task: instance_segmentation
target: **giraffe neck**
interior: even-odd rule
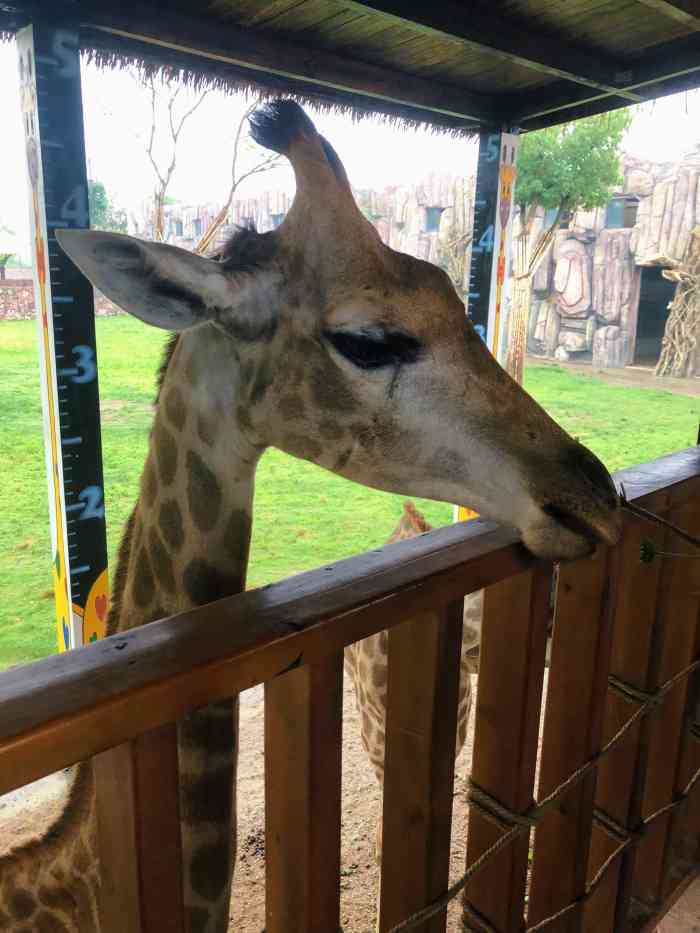
[[[162,382],[138,504],[133,515],[128,568],[114,611],[114,627],[118,631],[243,591],[245,583],[251,527],[254,472],[263,447],[247,440],[238,415],[245,400],[238,375],[240,362],[229,339],[207,325],[180,337],[175,343]],[[195,711],[178,725],[184,894],[189,933],[225,933],[228,926],[231,876],[235,859],[235,771],[237,755],[237,700]],[[211,374],[224,373],[220,382]]]
[[[244,590],[249,549],[254,473],[263,447],[248,438],[238,416],[245,404],[237,375],[240,363],[229,340],[207,325],[178,338],[168,349],[138,500],[123,536],[114,579],[108,630],[109,635]],[[237,752],[237,700],[197,711],[178,724],[184,883],[188,933],[225,933],[228,923],[231,875],[235,858],[235,767]],[[43,928],[60,933],[100,933],[97,915],[98,858],[92,770],[89,764],[81,766],[64,811],[46,834],[0,860],[0,929],[12,933]],[[219,371],[228,374],[219,385],[210,375]]]
[[[161,384],[139,498],[128,534],[129,556],[122,583],[115,580],[115,597],[109,631],[119,631],[244,590],[251,528],[254,475],[262,447],[247,439],[236,415],[241,406],[237,359],[231,341],[207,325],[177,339],[171,350]],[[220,382],[210,376],[218,371],[227,374]]]

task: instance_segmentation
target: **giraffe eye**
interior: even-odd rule
[[[390,332],[371,334],[354,333],[347,331],[325,331],[324,336],[341,355],[360,368],[367,370],[416,362],[422,352],[422,344],[415,338],[399,332]]]

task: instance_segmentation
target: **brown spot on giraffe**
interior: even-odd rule
[[[208,446],[213,447],[215,443],[217,434],[217,417],[204,413],[199,413],[197,417],[197,431],[199,439]]]
[[[68,928],[55,914],[51,914],[46,911],[41,911],[34,920],[37,933],[70,933]]]
[[[165,407],[166,413],[171,424],[179,431],[184,427],[186,419],[187,413],[182,391],[179,386],[169,386],[165,399]]]
[[[161,588],[168,593],[174,593],[176,589],[175,577],[174,577],[172,561],[161,540],[155,527],[151,527],[148,538],[150,557],[152,569],[155,579]]]
[[[184,821],[191,824],[214,823],[220,821],[219,802],[230,787],[233,776],[233,764],[227,763],[226,765],[209,773],[204,776],[200,776],[190,782],[185,776],[181,784],[181,801],[182,809],[181,814]],[[231,747],[231,735],[227,748]]]
[[[149,455],[145,466],[141,485],[143,500],[146,506],[150,507],[154,504],[158,489],[156,472],[153,457]]]
[[[337,367],[329,360],[323,367],[317,367],[312,370],[310,377],[310,388],[313,401],[320,410],[326,412],[340,412],[346,414],[353,412],[357,409],[358,403],[346,381],[342,379]]]
[[[25,891],[20,890],[15,892],[10,896],[9,905],[12,914],[16,919],[23,920],[29,919],[35,911],[35,902],[33,897]]]
[[[240,592],[242,588],[242,582],[240,571],[233,573],[222,570],[202,558],[194,558],[187,564],[183,576],[183,582],[186,594],[194,605],[201,605]]]
[[[343,437],[345,433],[344,429],[338,421],[331,419],[323,419],[319,422],[318,429],[318,433],[325,439],[329,441],[336,441]]]
[[[155,593],[155,584],[148,556],[146,550],[142,547],[138,553],[135,568],[132,585],[132,594],[135,604],[142,609],[147,608],[153,600]]]
[[[284,448],[296,456],[309,460],[317,460],[321,455],[323,451],[322,445],[314,439],[304,435],[289,432],[284,435],[283,442]]]
[[[191,867],[191,881],[192,887],[196,894],[208,901],[216,901],[221,895],[228,883],[228,859],[229,853],[228,846],[222,842],[203,846],[195,851]]]
[[[184,375],[187,382],[193,389],[198,385],[200,377],[200,369],[197,362],[196,355],[191,352],[188,356],[183,369]]]
[[[204,532],[211,531],[218,520],[221,507],[221,486],[216,476],[196,451],[189,450],[186,457],[187,471],[187,496],[190,513],[197,528]]]
[[[245,561],[248,549],[252,526],[250,517],[244,509],[234,509],[230,516],[225,529],[223,541],[225,553],[234,561],[241,564]]]
[[[163,502],[160,508],[158,521],[161,533],[166,543],[172,550],[176,552],[180,550],[184,542],[184,533],[182,516],[178,502],[174,499],[170,499]]]
[[[165,487],[173,483],[177,469],[177,445],[172,435],[167,429],[160,418],[156,422],[154,433],[156,451],[160,480]]]
[[[300,419],[304,417],[305,407],[303,400],[299,395],[286,395],[281,398],[278,404],[279,411],[285,417],[292,419]]]

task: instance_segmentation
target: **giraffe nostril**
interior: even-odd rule
[[[611,507],[615,507],[617,503],[617,492],[609,473],[601,461],[585,448],[580,446],[574,450],[573,461],[575,467],[604,499]]]

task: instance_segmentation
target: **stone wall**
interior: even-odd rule
[[[466,293],[471,246],[470,235],[473,212],[474,178],[457,178],[432,172],[425,180],[415,186],[392,186],[379,191],[372,189],[353,189],[359,207],[376,228],[384,241],[394,248],[440,265],[448,271],[459,290]],[[278,226],[291,205],[292,198],[283,192],[272,191],[251,198],[234,201],[225,226],[220,230],[214,249],[239,226],[253,224],[258,231],[266,232]],[[165,236],[168,243],[192,249],[217,213],[217,205],[200,205],[190,206],[178,204],[166,206]],[[147,224],[136,234],[148,238],[150,231]]]
[[[534,277],[528,333],[528,348],[531,352],[561,360],[589,358],[598,367],[620,367],[633,362],[638,319],[641,268],[645,266],[668,267],[682,261],[690,244],[692,230],[700,221],[700,151],[700,146],[677,163],[656,164],[629,156],[624,157],[621,168],[624,183],[614,196],[636,199],[637,211],[634,226],[606,228],[606,208],[575,212],[567,229],[557,231],[553,244],[541,263]],[[532,232],[533,239],[537,238],[544,224],[541,211]]]

